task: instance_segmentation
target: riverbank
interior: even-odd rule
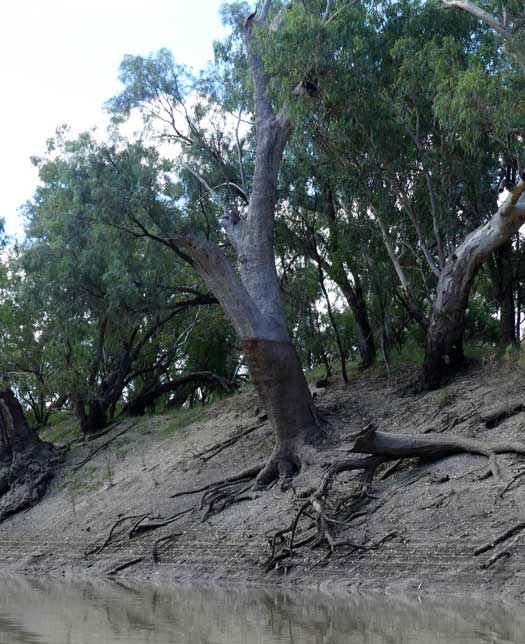
[[[395,468],[384,466],[375,478],[368,513],[334,529],[347,545],[331,550],[326,544],[314,549],[309,543],[267,566],[273,534],[287,527],[332,462],[347,455],[357,433],[373,422],[382,431],[415,434],[474,437],[481,441],[508,440],[525,441],[525,404],[521,369],[494,365],[489,369],[474,368],[443,390],[416,396],[410,386],[417,374],[409,369],[390,376],[383,373],[356,375],[347,387],[335,377],[324,391],[317,391],[316,404],[329,423],[324,441],[305,450],[305,464],[290,490],[273,489],[256,492],[250,500],[243,500],[202,521],[203,511],[198,508],[202,493],[172,498],[175,493],[204,487],[256,464],[271,451],[271,430],[252,391],[241,392],[215,405],[178,416],[152,416],[126,421],[95,442],[72,445],[45,498],[33,508],[4,522],[0,527],[0,561],[3,572],[74,576],[117,576],[144,580],[199,579],[334,590],[367,590],[488,595],[502,595],[522,600],[525,596],[524,548],[525,530],[477,557],[474,551],[525,517],[524,477],[511,481],[523,469],[522,457],[501,454],[498,459],[503,479],[478,480],[487,463],[486,457],[461,454],[426,463],[405,459]],[[356,487],[356,473],[342,474],[334,487],[334,501]],[[172,518],[165,527],[140,533],[140,527]],[[506,548],[508,552],[489,565],[490,557]],[[502,406],[509,414],[493,422]],[[102,550],[112,526],[116,526],[110,542]],[[152,545],[161,538],[174,536],[159,543],[155,553]],[[136,538],[128,538],[139,521]],[[112,444],[93,453],[110,439]],[[239,436],[230,447],[224,442]],[[217,454],[211,447],[222,444]]]

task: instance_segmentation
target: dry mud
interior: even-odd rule
[[[165,517],[199,506],[199,494],[172,499],[169,495],[224,478],[260,461],[271,449],[271,432],[267,422],[207,462],[197,455],[205,449],[258,423],[259,405],[253,392],[245,391],[210,407],[201,420],[167,436],[164,430],[174,419],[168,416],[145,417],[79,469],[72,469],[96,447],[126,427],[125,423],[95,443],[73,447],[57,473],[46,497],[29,511],[10,518],[0,526],[0,569],[4,572],[74,576],[102,576],[114,572],[119,565],[142,557],[142,561],[124,569],[116,575],[143,580],[201,580],[247,584],[282,584],[289,587],[318,588],[329,591],[354,590],[500,596],[522,600],[525,596],[524,544],[525,531],[477,557],[473,551],[525,517],[524,477],[518,477],[503,495],[504,488],[523,468],[523,457],[505,454],[498,457],[504,480],[478,479],[486,464],[485,457],[463,454],[428,463],[407,460],[387,479],[375,478],[372,503],[379,509],[340,528],[340,536],[359,544],[372,544],[388,534],[396,534],[377,549],[357,551],[351,548],[304,547],[269,570],[262,565],[270,557],[269,541],[275,532],[288,526],[309,491],[315,488],[329,465],[352,449],[354,436],[372,421],[382,431],[470,436],[489,441],[508,439],[525,441],[525,400],[522,371],[501,367],[471,369],[443,390],[422,395],[413,393],[414,372],[357,376],[345,387],[336,377],[316,398],[317,405],[330,424],[324,442],[305,449],[304,466],[291,489],[284,492],[276,488],[258,492],[253,499],[236,504],[202,522],[202,511],[194,509],[164,528],[131,540],[127,537],[134,520],[125,521],[115,540],[99,554],[84,554],[104,542],[114,521],[127,515]],[[176,531],[179,535],[161,550],[158,564],[152,558],[152,542]],[[356,473],[340,476],[333,493],[342,495],[356,485]],[[514,411],[494,426],[485,420],[504,405]],[[502,547],[509,551],[489,568],[483,566]]]

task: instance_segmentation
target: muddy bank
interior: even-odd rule
[[[246,391],[204,410],[194,422],[185,426],[171,416],[147,417],[122,424],[94,443],[72,446],[44,499],[32,509],[9,519],[0,526],[0,559],[3,571],[73,576],[110,575],[143,579],[201,579],[341,590],[415,591],[421,594],[435,592],[504,595],[522,600],[525,592],[524,549],[525,530],[477,557],[474,552],[525,517],[524,476],[515,478],[523,467],[523,458],[515,455],[498,456],[503,480],[479,479],[487,464],[486,457],[461,454],[430,462],[403,460],[395,468],[383,466],[374,480],[367,514],[333,527],[339,539],[349,543],[331,550],[326,544],[316,548],[310,543],[266,567],[273,534],[288,526],[331,462],[348,454],[356,434],[373,421],[379,430],[412,434],[464,436],[484,441],[525,440],[525,403],[519,371],[495,368],[470,371],[444,390],[415,396],[408,386],[415,374],[407,372],[389,378],[383,374],[354,378],[348,387],[335,380],[317,398],[318,407],[330,423],[324,441],[306,450],[305,464],[292,489],[259,491],[202,522],[201,493],[170,499],[175,492],[204,487],[257,463],[271,452],[271,433],[253,393]],[[333,502],[346,497],[356,486],[358,472],[340,475],[333,488]],[[147,514],[148,521],[174,519],[164,527],[129,538],[130,531]],[[121,432],[111,445],[77,468],[99,445]],[[242,433],[240,440],[216,453],[208,448]],[[118,521],[111,543],[96,553],[106,541],[111,527]],[[506,548],[507,552],[486,568],[492,555]],[[154,542],[164,537],[174,537],[159,543],[156,554],[151,550]]]

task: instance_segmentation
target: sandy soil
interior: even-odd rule
[[[502,496],[503,489],[523,467],[522,456],[499,455],[504,480],[478,479],[487,462],[483,456],[457,455],[431,463],[405,461],[387,478],[376,477],[369,509],[378,509],[343,526],[337,526],[338,537],[366,546],[395,533],[378,549],[357,551],[352,548],[303,547],[268,570],[269,541],[275,532],[289,525],[295,513],[331,463],[351,450],[354,436],[372,421],[383,431],[468,436],[482,440],[525,439],[525,412],[520,410],[490,429],[483,420],[495,407],[525,403],[520,370],[496,367],[473,369],[442,390],[422,395],[413,394],[414,371],[395,375],[356,376],[348,387],[335,378],[315,400],[330,424],[325,440],[305,450],[305,465],[290,490],[283,492],[276,487],[255,493],[255,498],[235,504],[203,522],[199,494],[172,499],[172,493],[197,488],[235,473],[258,462],[272,450],[269,423],[259,423],[260,408],[253,391],[242,392],[207,409],[200,420],[174,432],[168,431],[174,419],[169,416],[145,417],[79,469],[72,469],[95,448],[127,427],[123,423],[93,444],[73,446],[44,498],[37,506],[4,522],[0,527],[0,565],[4,571],[72,576],[107,575],[119,565],[142,557],[142,561],[116,574],[139,579],[192,579],[273,584],[328,590],[350,589],[509,596],[521,600],[525,599],[524,532],[477,557],[473,551],[525,517],[524,476],[517,479]],[[130,540],[129,530],[140,516],[168,517],[191,508],[195,508],[164,528]],[[197,454],[214,444],[258,424],[258,428],[205,463]],[[109,530],[116,520],[131,515],[138,517],[122,523],[112,543],[98,554],[84,554],[106,540]],[[341,475],[333,489],[334,500],[349,493],[356,484],[356,474]],[[152,542],[176,532],[181,534],[160,549],[160,563],[153,562]],[[482,566],[502,547],[509,552],[488,568]]]

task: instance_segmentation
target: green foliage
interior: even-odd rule
[[[276,111],[285,104],[294,129],[279,179],[275,249],[288,325],[304,367],[312,375],[339,365],[338,333],[346,359],[357,362],[362,331],[350,304],[359,300],[371,324],[374,341],[393,368],[421,364],[425,335],[409,312],[411,305],[429,316],[443,259],[496,208],[500,166],[522,158],[525,129],[525,88],[518,54],[525,35],[522,0],[507,2],[517,40],[511,48],[491,28],[462,11],[445,9],[438,0],[384,0],[373,2],[309,0],[295,3],[274,2],[270,27],[254,28],[257,49],[270,80],[270,98]],[[66,127],[59,129],[42,157],[34,158],[41,184],[25,207],[27,241],[8,249],[0,220],[0,367],[30,409],[35,426],[51,422],[50,436],[59,441],[70,437],[69,420],[62,425],[59,408],[85,415],[93,403],[103,401],[108,416],[147,387],[192,370],[209,370],[231,379],[240,367],[241,351],[232,327],[211,296],[173,240],[191,234],[217,242],[229,257],[235,254],[221,224],[222,206],[240,218],[246,217],[256,152],[252,85],[242,28],[251,8],[246,2],[232,2],[221,10],[230,35],[214,45],[215,63],[194,76],[165,49],[146,56],[125,56],[120,67],[121,92],[106,103],[115,121],[109,142],[99,142],[91,132],[72,139]],[[481,274],[466,312],[465,333],[478,352],[487,352],[499,337],[493,275]],[[203,417],[202,403],[219,394],[212,388],[191,385],[159,401],[159,407],[176,406],[174,420],[163,432],[170,434]],[[172,158],[164,159],[152,143],[124,141],[117,127],[134,113],[142,114],[149,140],[172,143]],[[521,252],[516,241],[514,289],[520,289]],[[502,2],[485,0],[479,5],[501,18]],[[330,318],[320,280],[323,276],[334,315]]]

